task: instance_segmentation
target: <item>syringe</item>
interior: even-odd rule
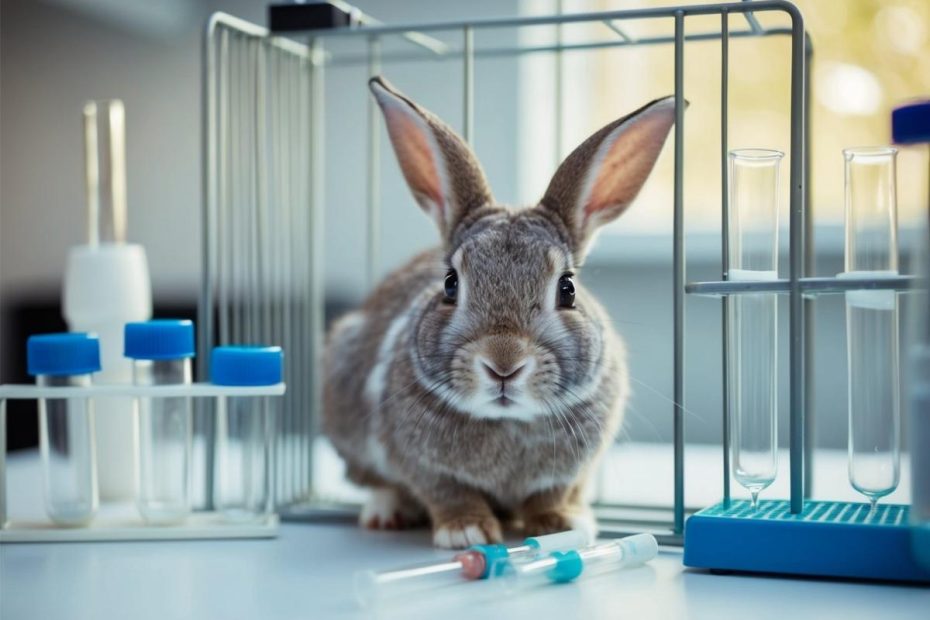
[[[651,560],[658,554],[658,543],[652,534],[638,534],[620,539],[575,550],[554,551],[543,557],[522,563],[511,562],[507,559],[498,560],[490,569],[491,578],[502,584],[506,591],[511,592],[519,588],[549,583],[561,583],[573,581],[581,575],[606,571],[642,564]]]
[[[502,544],[475,545],[457,554],[448,562],[431,562],[378,572],[370,570],[360,571],[355,574],[354,584],[356,597],[360,605],[364,607],[393,600],[401,600],[406,594],[467,581],[487,578],[491,567],[505,559],[515,564],[536,558],[554,551],[580,548],[588,543],[588,534],[580,530],[569,530],[561,533],[526,538],[521,545],[508,548]]]

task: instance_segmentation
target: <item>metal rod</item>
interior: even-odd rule
[[[380,249],[380,194],[381,190],[380,175],[380,116],[378,107],[373,97],[367,97],[368,129],[367,176],[367,238],[368,246],[367,281],[369,289],[374,289],[379,273]],[[371,37],[369,41],[369,62],[368,71],[370,76],[377,76],[380,72],[381,41],[376,37]]]
[[[299,196],[295,184],[307,173],[299,168],[295,151],[296,147],[294,132],[296,117],[293,101],[300,87],[292,77],[291,63],[292,58],[282,55],[279,61],[278,84],[276,89],[278,93],[282,135],[278,137],[281,145],[281,183],[280,194],[285,204],[293,208]],[[298,435],[296,431],[304,415],[296,408],[290,408],[283,420],[283,440],[280,452],[281,456],[281,467],[280,471],[282,496],[288,502],[293,501],[296,487],[295,479],[300,473],[297,466],[299,462],[299,449],[296,444]],[[294,360],[298,373],[303,373],[305,356],[298,350]],[[298,257],[298,264],[306,264],[306,259]],[[296,402],[302,402],[300,391]],[[297,240],[300,248],[300,242],[306,238]]]
[[[300,465],[304,474],[306,482],[303,494],[308,496],[312,489],[313,472],[312,465],[313,438],[309,434],[313,427],[313,420],[310,415],[305,414],[301,419],[302,427],[301,433],[302,451],[302,461]],[[312,62],[304,61],[301,73],[301,122],[299,135],[309,136],[311,132],[311,116],[305,112],[310,108],[311,102],[310,91]],[[300,201],[295,205],[304,211],[304,206],[311,204],[311,179],[306,175],[302,175],[303,179],[301,186]],[[306,141],[300,151],[300,155],[302,159],[301,168],[305,170],[310,164],[311,153],[310,142]],[[315,371],[315,366],[309,366],[304,370],[305,376]],[[312,363],[305,355],[304,360],[305,365]],[[304,406],[310,406],[308,401]],[[308,252],[309,257],[309,249],[304,250]]]
[[[804,462],[804,497],[809,500],[813,495],[813,470],[816,439],[816,431],[815,385],[814,342],[815,301],[807,296],[803,303],[805,327],[804,338],[805,380],[804,393],[805,429]],[[805,241],[804,277],[813,277],[815,272],[814,237],[814,219],[813,206],[810,199],[812,192],[812,178],[810,174],[812,141],[810,108],[811,98],[811,68],[813,49],[809,35],[805,34],[805,61],[804,120],[805,125],[804,138],[804,187],[805,215],[804,219]]]
[[[567,51],[587,51],[634,46],[652,46],[669,44],[675,41],[674,36],[655,36],[626,41],[614,39],[589,43],[568,43],[518,47],[508,46],[483,48],[475,51],[475,58],[488,58],[509,57],[527,54],[542,53],[553,53]],[[393,52],[382,54],[382,60],[386,62],[403,62],[426,61],[435,62],[458,59],[459,55],[450,55],[436,56],[413,52]],[[367,62],[367,54],[348,54],[327,61],[329,65],[336,67],[356,66]],[[739,38],[782,35],[790,36],[791,30],[787,28],[767,29],[759,35],[749,30],[735,30],[730,32],[730,38]],[[720,34],[716,32],[687,34],[684,39],[686,42],[719,40]]]
[[[745,12],[744,17],[751,29],[755,33],[761,33],[763,29],[755,16],[753,12]],[[741,0],[744,2],[752,2],[752,0]]]
[[[471,27],[464,27],[463,32],[463,109],[464,114],[463,131],[464,138],[467,143],[474,146],[474,34]]]
[[[604,25],[620,37],[623,42],[632,43],[637,40],[625,31],[610,20],[604,20]]]
[[[725,9],[721,14],[721,201],[722,206],[721,217],[721,264],[722,280],[727,280],[729,267],[729,194],[728,171],[728,87],[729,65],[729,15]],[[722,322],[722,401],[723,405],[722,436],[723,458],[723,505],[729,508],[731,499],[730,478],[730,457],[729,453],[730,439],[729,357],[729,300],[725,298],[721,299]]]
[[[683,129],[684,109],[683,79],[684,73],[684,11],[676,11],[675,16],[674,81],[675,93],[674,201],[673,230],[673,329],[674,345],[673,392],[674,408],[673,412],[674,428],[674,533],[683,533],[684,529],[684,395],[684,357],[685,353],[684,304],[685,264],[683,209],[684,153],[684,133]]]
[[[7,444],[6,435],[7,424],[6,417],[6,400],[0,397],[0,530],[6,527],[8,517],[7,508],[7,504],[8,500],[7,495],[6,468],[6,448]]]
[[[556,168],[561,161],[563,150],[563,143],[562,130],[564,111],[564,102],[563,85],[564,77],[563,54],[563,27],[562,22],[557,22],[555,28],[556,48],[553,55],[554,67],[554,112],[554,163]],[[562,15],[564,10],[564,0],[556,0],[556,11],[558,15]]]
[[[249,114],[249,163],[250,197],[253,204],[253,228],[250,233],[250,244],[252,279],[252,344],[261,345],[269,345],[266,323],[266,307],[270,300],[270,294],[265,276],[266,264],[264,254],[268,232],[267,205],[263,199],[264,179],[264,167],[259,165],[263,152],[261,146],[263,119],[263,90],[261,86],[261,42],[253,39],[250,43],[250,78],[248,98],[251,103]]]
[[[209,352],[213,345],[213,308],[214,304],[213,287],[216,235],[213,229],[216,220],[215,203],[217,176],[217,137],[216,106],[217,88],[216,83],[215,22],[211,19],[206,30],[202,51],[204,60],[203,66],[202,149],[202,197],[203,203],[201,241],[201,284],[198,311],[198,350],[202,352],[196,359],[199,380],[206,381],[209,376]]]
[[[892,277],[875,279],[863,277],[855,278],[815,277],[804,277],[799,280],[800,289],[805,296],[825,294],[839,294],[854,290],[889,290],[904,291],[916,289],[926,289],[930,283],[927,279],[910,275],[901,275]],[[789,278],[763,281],[713,281],[688,283],[685,287],[686,293],[707,296],[722,296],[761,292],[782,293],[790,293],[791,288]]]
[[[320,368],[324,331],[323,261],[324,223],[324,132],[325,123],[323,90],[324,86],[323,41],[315,37],[311,42],[310,93],[310,182],[310,246],[311,254],[309,279],[310,291],[309,300],[311,325],[308,356],[309,370]],[[309,422],[308,429],[309,467],[311,471],[313,466],[312,453],[313,443],[317,434],[316,425],[322,414],[321,381],[322,372],[310,372],[311,380],[306,382],[310,388],[309,410],[303,412]]]
[[[415,23],[369,26],[354,28],[338,28],[314,31],[312,35],[316,38],[331,38],[342,37],[397,34],[412,32],[459,31],[468,26],[478,29],[511,28],[525,26],[536,26],[578,23],[661,18],[677,16],[715,15],[720,13],[722,6],[718,4],[710,4],[664,7],[654,7],[622,10],[519,17],[515,18],[493,18],[425,23]],[[747,3],[736,3],[726,5],[727,10],[732,13],[778,11],[786,13],[792,16],[799,13],[794,5],[784,0],[764,0]]]
[[[804,266],[805,172],[804,151],[806,122],[804,105],[805,89],[805,35],[803,17],[793,5],[789,5],[793,28],[791,59],[790,211],[789,222],[790,245],[789,252],[789,366],[790,502],[792,514],[799,514],[803,508],[805,404],[804,391],[805,362],[804,355],[804,319],[800,281],[803,275]]]

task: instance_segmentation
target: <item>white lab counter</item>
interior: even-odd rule
[[[432,549],[426,530],[398,533],[368,532],[349,525],[285,523],[276,539],[260,540],[15,544],[0,544],[0,620],[79,618],[106,619],[187,618],[212,619],[440,618],[444,620],[483,618],[531,619],[622,618],[645,620],[652,618],[764,619],[806,618],[877,619],[930,617],[930,588],[822,580],[710,574],[683,569],[679,549],[666,549],[649,566],[595,576],[577,583],[547,586],[506,599],[488,582],[450,587],[441,595],[370,613],[357,608],[352,592],[352,576],[357,569],[384,568],[450,556]],[[22,467],[38,460],[15,455],[10,465],[12,501],[40,497],[34,483],[25,488]]]
[[[344,525],[284,524],[276,540],[111,543],[10,544],[0,547],[0,616],[3,620],[77,618],[107,619],[182,618],[264,619],[293,618],[441,618],[445,620],[483,618],[533,619],[540,618],[628,618],[642,620],[653,618],[835,618],[850,619],[926,618],[930,604],[930,589],[819,580],[714,575],[682,569],[678,551],[665,551],[649,566],[598,576],[572,584],[548,586],[510,598],[501,598],[490,583],[473,583],[449,588],[444,596],[374,613],[359,611],[352,597],[352,575],[358,568],[386,567],[448,555],[431,550],[426,532],[372,533]]]

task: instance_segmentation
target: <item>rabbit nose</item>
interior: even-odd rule
[[[501,367],[488,360],[482,360],[482,367],[487,375],[492,381],[499,382],[504,382],[515,379],[519,376],[526,365],[526,360],[522,360],[506,368]]]

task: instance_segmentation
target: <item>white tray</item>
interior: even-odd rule
[[[56,542],[129,541],[214,539],[275,538],[278,531],[278,515],[271,515],[259,522],[241,523],[227,523],[219,513],[211,512],[193,513],[183,524],[167,526],[145,525],[137,515],[133,504],[102,506],[100,512],[89,525],[81,527],[60,527],[46,520],[11,520],[0,532],[0,544],[17,543]]]

